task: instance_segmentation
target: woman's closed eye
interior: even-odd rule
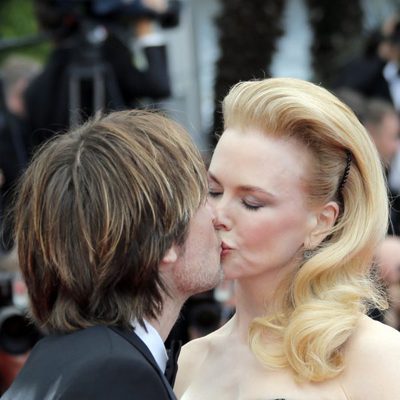
[[[209,189],[208,194],[208,196],[214,198],[219,196],[223,194],[223,192],[218,190]]]
[[[252,211],[256,211],[261,208],[265,206],[265,204],[263,203],[261,203],[255,200],[246,199],[242,199],[241,202],[245,208]]]

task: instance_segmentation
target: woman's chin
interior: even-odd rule
[[[226,263],[222,262],[222,267],[224,276],[224,280],[232,280],[236,279],[240,277],[239,275],[232,265],[229,265],[229,263]]]

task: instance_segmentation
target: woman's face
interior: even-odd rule
[[[222,240],[221,262],[227,279],[247,278],[297,265],[302,256],[307,235],[315,221],[315,216],[306,204],[305,180],[308,169],[312,166],[311,156],[306,148],[292,140],[269,137],[254,129],[249,129],[243,132],[235,129],[228,129],[222,136],[215,150],[209,170],[209,201],[216,215],[215,224]]]

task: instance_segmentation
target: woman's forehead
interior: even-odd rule
[[[296,190],[302,187],[311,163],[310,151],[304,146],[293,140],[273,137],[255,132],[248,131],[244,133],[233,130],[227,130],[222,136],[215,150],[209,169],[211,176],[225,185],[244,186],[255,186],[272,193],[287,191],[292,189]]]

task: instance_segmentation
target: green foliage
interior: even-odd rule
[[[39,33],[37,24],[34,13],[32,0],[0,0],[0,38],[1,40],[13,38],[18,38],[35,35]],[[21,54],[32,57],[40,61],[44,61],[49,51],[49,43],[42,43],[44,44],[22,47],[10,50],[0,51],[0,63],[8,56],[12,54]]]

